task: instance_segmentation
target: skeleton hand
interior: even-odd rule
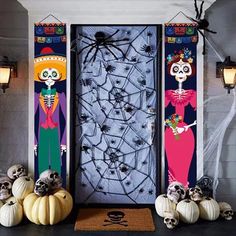
[[[180,134],[185,131],[186,131],[185,128],[181,127],[177,127],[175,128],[171,127],[172,131],[174,135]]]
[[[66,153],[67,149],[66,145],[61,145],[61,155],[62,157],[63,153]]]
[[[36,145],[38,144],[34,145],[34,155],[37,156],[37,153],[38,145]]]

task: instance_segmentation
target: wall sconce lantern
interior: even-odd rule
[[[3,91],[4,94],[6,92],[4,91],[8,88],[9,88],[10,79],[17,76],[17,63],[15,62],[9,61],[7,57],[5,55],[4,57],[0,57],[0,85]]]
[[[230,92],[230,90],[234,88],[236,83],[236,62],[231,61],[230,56],[227,56],[225,60],[220,66],[222,71],[222,75],[224,86],[228,91],[229,94]]]

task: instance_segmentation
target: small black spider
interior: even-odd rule
[[[126,172],[128,171],[128,167],[124,165],[120,167],[120,171],[125,173]]]
[[[147,74],[151,73],[151,71],[152,70],[148,69],[146,71]]]
[[[146,86],[146,80],[141,78],[142,79],[138,79],[139,84],[143,87]]]
[[[123,126],[122,125],[119,129],[121,132],[124,131],[125,127]]]
[[[86,145],[83,145],[81,149],[81,151],[83,151],[87,154],[89,154],[90,147]]]
[[[149,55],[147,56],[151,56],[153,53],[153,49],[151,45],[144,44],[140,49],[142,51],[146,53],[147,54]]]
[[[100,51],[104,48],[111,53],[116,60],[118,60],[118,58],[116,54],[115,54],[113,50],[115,50],[122,54],[123,59],[127,58],[126,57],[125,53],[117,46],[113,43],[120,42],[129,41],[129,39],[128,38],[118,39],[116,40],[111,38],[114,36],[120,31],[118,29],[116,32],[110,35],[106,35],[103,31],[98,31],[94,34],[94,38],[84,35],[80,33],[81,38],[85,38],[91,41],[91,43],[81,49],[78,53],[78,55],[84,50],[88,48],[90,49],[88,51],[83,62],[84,64],[86,63],[89,56],[95,48],[95,51],[93,55],[91,57],[89,61],[93,61],[93,63],[96,59],[98,51]]]
[[[105,132],[109,132],[111,128],[112,127],[106,126],[108,125],[104,125],[101,127],[101,131],[107,133]]]
[[[131,57],[131,62],[137,62],[137,58],[134,56]]]
[[[207,32],[215,34],[218,32],[213,31],[209,29],[208,30],[209,24],[209,23],[205,18],[201,19],[202,13],[203,13],[203,9],[204,1],[202,1],[200,7],[200,11],[197,5],[197,0],[194,0],[194,4],[196,15],[196,19],[187,16],[190,20],[196,23],[197,23],[197,31],[202,35],[203,39],[203,50],[202,54],[205,55],[205,35],[201,30],[207,31]]]
[[[150,32],[147,32],[147,36],[150,37],[152,37],[153,33],[152,35],[152,32],[148,31]]]
[[[144,191],[144,189],[142,187],[140,190],[139,188],[139,193],[143,193]]]
[[[140,146],[144,144],[144,141],[142,139],[136,138],[138,139],[133,139],[133,141],[136,146]]]
[[[119,112],[121,111],[117,110],[115,111],[116,115],[119,115],[121,113]]]
[[[111,142],[111,144],[115,144],[116,142],[116,140],[112,139]]]
[[[105,68],[105,69],[107,73],[111,73],[115,71],[116,68],[115,67],[111,65],[107,65]]]
[[[147,127],[147,125],[146,124],[142,124],[142,126],[141,126],[143,129]]]
[[[120,84],[122,82],[120,80],[116,80],[116,84]]]
[[[124,183],[127,185],[128,187],[131,183],[132,182],[128,181]]]
[[[81,187],[86,187],[88,186],[84,183],[80,184],[83,186]]]
[[[146,165],[147,163],[147,161],[143,161],[142,164],[142,165]]]
[[[131,35],[131,31],[127,31],[126,33],[127,35]]]
[[[129,113],[132,113],[134,109],[130,106],[126,107],[125,106],[124,110]]]
[[[103,186],[98,186],[99,191],[100,190],[103,190]]]
[[[129,71],[130,69],[129,65],[128,67],[127,65],[124,69],[125,71]]]
[[[113,171],[112,169],[110,172],[111,175],[114,175],[115,173],[114,169]]]
[[[153,194],[153,190],[151,189],[149,189],[148,193],[150,194],[148,195],[152,195]]]

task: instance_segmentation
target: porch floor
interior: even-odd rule
[[[17,226],[10,228],[6,228],[0,225],[0,235],[3,236],[66,236],[64,235],[73,236],[78,236],[76,235],[85,236],[149,236],[153,235],[168,236],[190,236],[194,235],[203,236],[207,236],[211,235],[218,236],[222,236],[224,235],[231,236],[235,235],[236,223],[236,217],[234,216],[232,221],[226,221],[222,219],[217,219],[219,220],[213,222],[199,221],[195,224],[191,225],[181,224],[176,229],[172,230],[168,230],[163,223],[163,219],[158,216],[153,208],[153,217],[155,222],[156,228],[156,232],[100,232],[84,232],[74,231],[74,224],[77,214],[77,208],[72,213],[70,217],[66,220],[54,226],[39,226],[29,222],[28,220],[24,220],[24,222]]]

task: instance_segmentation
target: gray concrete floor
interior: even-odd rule
[[[195,235],[202,236],[208,236],[212,235],[217,236],[231,236],[236,235],[236,216],[230,221],[226,221],[222,219],[219,219],[213,222],[199,221],[195,224],[191,225],[181,224],[174,230],[168,230],[163,223],[163,219],[156,215],[155,211],[153,211],[153,215],[156,227],[156,232],[82,232],[74,231],[74,224],[77,214],[77,210],[75,209],[68,219],[55,226],[38,226],[30,222],[25,219],[20,225],[10,228],[6,228],[0,225],[0,236],[64,236],[122,236],[149,236],[153,235],[168,236],[191,236]]]

